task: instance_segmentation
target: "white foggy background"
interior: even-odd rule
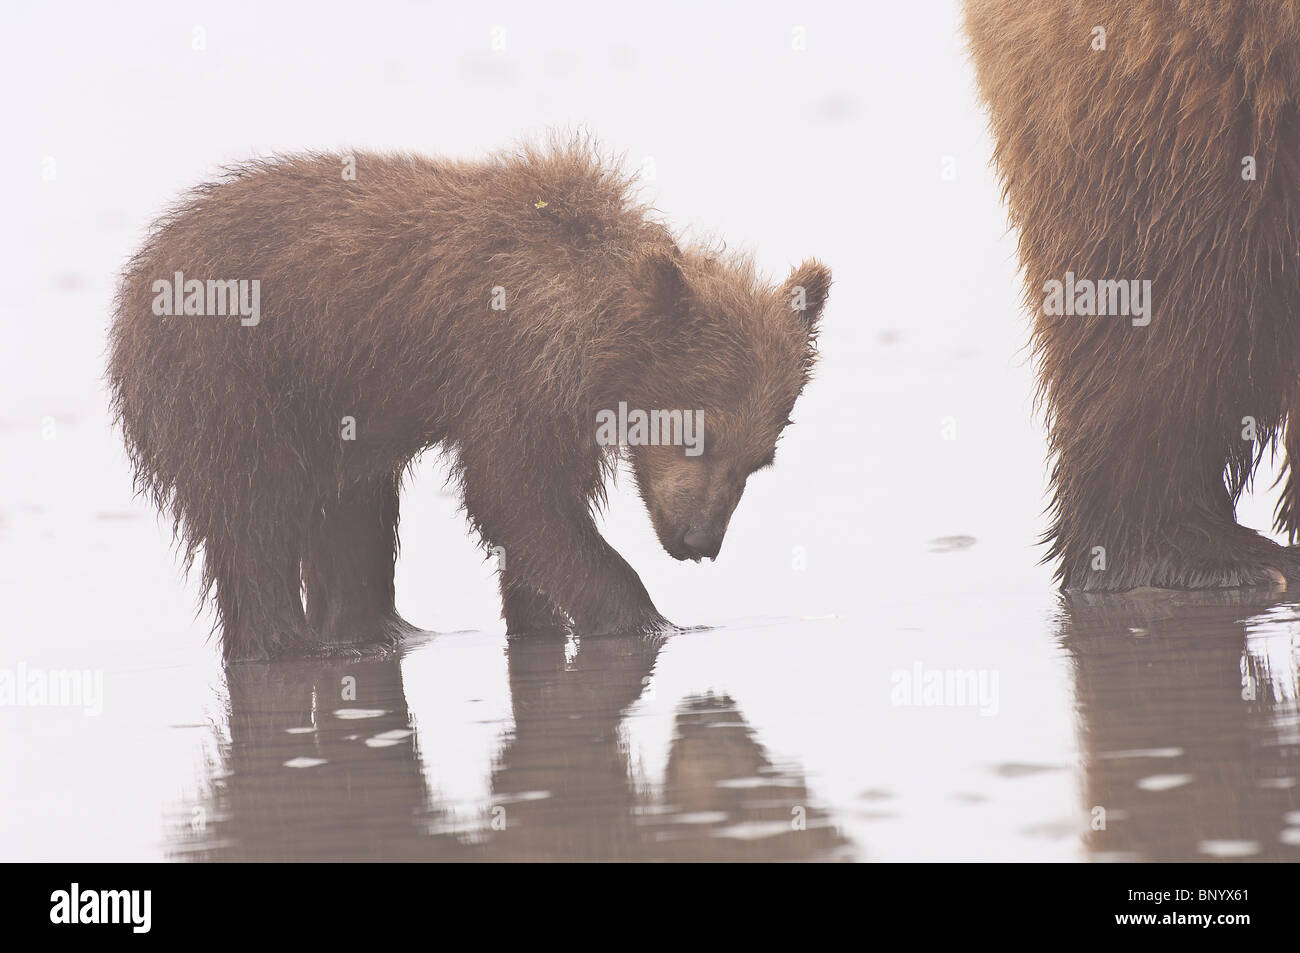
[[[588,129],[635,167],[654,162],[643,193],[674,225],[752,248],[775,281],[807,255],[828,262],[836,279],[823,321],[822,364],[778,450],[778,466],[751,481],[716,564],[675,563],[662,552],[628,479],[613,492],[606,532],[671,620],[721,627],[672,640],[627,729],[651,782],[662,769],[675,704],[688,692],[728,691],[775,759],[792,759],[869,857],[1071,857],[1076,846],[1018,834],[1027,823],[1064,823],[1079,806],[1069,771],[998,782],[988,766],[1008,761],[1063,766],[1075,761],[1069,673],[1051,636],[1055,596],[1049,568],[1038,565],[1046,471],[1014,259],[953,1],[902,3],[603,4],[439,3],[304,4],[296,11],[258,2],[41,5],[9,8],[0,61],[8,136],[0,161],[6,193],[0,382],[0,666],[105,669],[105,714],[0,707],[0,858],[159,857],[163,814],[193,792],[207,745],[202,723],[221,720],[222,674],[208,610],[195,617],[196,585],[182,581],[166,525],[133,493],[119,434],[110,430],[101,375],[114,280],[151,220],[183,190],[214,175],[222,164],[300,149],[399,149],[473,157],[556,126]],[[466,528],[431,453],[404,494],[397,605],[408,620],[446,635],[405,659],[406,689],[432,788],[468,806],[487,797],[487,772],[510,718],[495,575]],[[1000,714],[892,708],[889,674],[918,660],[927,665],[1000,671]],[[883,787],[896,793],[899,818],[884,824],[856,820],[860,792]],[[1244,503],[1242,521],[1267,527],[1272,494]],[[954,792],[983,793],[985,814],[954,812]],[[974,536],[969,548],[934,553],[931,539]],[[956,441],[941,440],[941,421],[956,417]],[[806,29],[807,51],[792,50],[793,28]],[[205,29],[206,50],[191,49],[194,27]],[[492,51],[493,28],[505,28],[505,50]],[[44,158],[54,157],[56,179],[42,180]],[[42,439],[44,418],[55,417],[55,439]],[[807,569],[794,570],[795,547],[804,547]],[[949,156],[957,177],[940,177]]]

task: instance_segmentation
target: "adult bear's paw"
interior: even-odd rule
[[[1089,592],[1130,592],[1140,589],[1195,590],[1240,589],[1300,590],[1300,547],[1285,547],[1243,527],[1233,526],[1229,532],[1209,533],[1187,529],[1153,540],[1145,545],[1111,550],[1108,560],[1092,560],[1066,579],[1067,590]]]

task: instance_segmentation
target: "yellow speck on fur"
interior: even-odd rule
[[[549,203],[544,200],[539,198],[535,204],[535,208],[540,209],[547,207]]]

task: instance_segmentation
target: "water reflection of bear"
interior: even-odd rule
[[[492,779],[494,804],[504,825],[490,840],[490,853],[503,858],[538,859],[553,857],[594,860],[816,859],[831,856],[849,846],[822,810],[810,804],[808,788],[800,773],[775,767],[730,697],[712,694],[687,696],[678,706],[661,790],[638,780],[624,734],[624,716],[648,684],[663,642],[641,638],[605,637],[585,640],[569,660],[562,639],[512,639],[509,654],[510,681],[516,727]]]
[[[523,637],[508,640],[508,663],[515,725],[491,773],[492,802],[480,817],[452,816],[427,788],[403,691],[399,660],[237,664],[228,668],[230,740],[210,769],[210,793],[193,813],[206,820],[197,826],[184,815],[170,836],[174,856],[224,860],[811,859],[833,856],[848,844],[809,798],[802,776],[774,767],[734,704],[724,695],[689,696],[679,706],[662,791],[637,782],[622,730],[626,713],[650,681],[662,640],[610,636],[585,640],[571,658],[562,639]],[[343,679],[350,679],[356,696],[339,701]]]
[[[242,860],[412,860],[440,854],[453,858],[464,849],[454,837],[441,837],[422,844],[413,843],[417,819],[437,821],[425,816],[428,798],[396,658],[372,660],[302,660],[268,663],[237,663],[227,667],[229,740],[219,744],[219,755],[208,767],[207,791],[200,804],[183,815],[171,833],[172,855],[197,859]]]
[[[1280,600],[1256,589],[1218,592],[1067,596],[1060,641],[1073,658],[1081,745],[1086,762],[1085,806],[1094,820],[1086,838],[1087,850],[1099,859],[1198,860],[1236,856],[1246,859],[1300,859],[1300,848],[1282,842],[1287,813],[1300,809],[1300,739],[1294,665],[1274,666],[1246,637],[1251,628],[1286,624],[1296,611],[1278,608],[1271,623],[1262,615]]]

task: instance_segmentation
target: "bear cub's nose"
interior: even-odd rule
[[[701,558],[715,559],[720,550],[723,538],[721,534],[700,528],[690,528],[683,539],[683,544],[697,562]]]

